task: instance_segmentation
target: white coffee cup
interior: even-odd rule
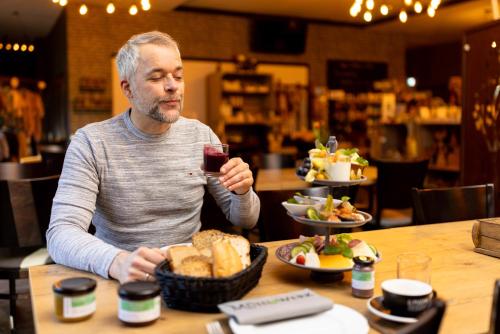
[[[344,162],[338,161],[336,162],[328,162],[327,167],[326,165],[326,170],[329,176],[330,180],[337,181],[349,181],[350,179],[351,163],[349,162]]]

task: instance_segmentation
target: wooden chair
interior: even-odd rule
[[[494,184],[485,184],[483,185],[477,185],[457,187],[430,189],[424,189],[412,188],[412,194],[413,204],[416,220],[416,224],[428,224],[490,217],[494,217],[494,211],[495,207],[494,200]]]
[[[488,333],[489,334],[500,334],[500,279],[497,279],[495,283],[494,290],[493,298],[491,315],[490,320],[490,327]]]
[[[9,281],[9,294],[0,294],[0,299],[9,299],[11,322],[15,327],[16,319],[16,301],[17,297],[16,284],[16,279],[27,278],[29,266],[45,264],[52,262],[45,247],[46,243],[45,234],[49,224],[53,197],[54,197],[58,186],[59,175],[54,175],[39,178],[0,180],[0,279],[5,279]]]
[[[439,330],[440,324],[446,308],[446,305],[444,301],[437,299],[433,301],[433,302],[431,307],[420,315],[417,322],[407,325],[403,327],[395,332],[397,334],[437,334]]]
[[[401,161],[377,160],[372,159],[372,162],[377,166],[378,172],[376,187],[376,208],[374,224],[378,227],[392,227],[408,225],[412,223],[412,203],[411,190],[415,187],[422,187],[427,171],[429,160]],[[384,216],[383,211],[387,209],[407,209],[402,216],[401,211],[387,210],[391,215]]]

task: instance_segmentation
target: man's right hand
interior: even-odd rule
[[[109,271],[109,276],[116,279],[121,283],[132,281],[150,281],[154,280],[154,270],[157,264],[165,260],[165,254],[160,249],[156,248],[139,247],[138,249],[131,253],[125,251],[118,253],[111,265]]]

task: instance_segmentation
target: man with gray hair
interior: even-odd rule
[[[53,206],[51,220],[47,235],[48,250],[52,258],[58,263],[117,279],[121,282],[152,279],[155,266],[165,258],[158,247],[190,241],[192,235],[200,229],[200,217],[205,185],[228,219],[235,225],[250,228],[256,224],[261,204],[252,188],[253,178],[248,165],[239,158],[233,158],[221,167],[221,177],[207,177],[200,168],[203,161],[203,144],[221,142],[210,128],[196,120],[187,119],[181,116],[184,93],[183,68],[177,43],[167,34],[154,31],[133,36],[118,52],[117,61],[122,89],[132,108],[108,120],[87,125],[76,132],[68,149]],[[95,235],[88,234],[90,223],[96,227]]]

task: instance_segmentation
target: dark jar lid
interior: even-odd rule
[[[120,285],[118,292],[119,296],[122,298],[130,300],[143,300],[155,297],[160,294],[160,287],[156,283],[152,282],[137,281],[135,282],[130,282]]]
[[[374,258],[365,256],[359,256],[353,258],[354,263],[360,265],[365,266],[369,266],[374,264]]]
[[[69,295],[79,295],[91,292],[95,290],[97,284],[95,280],[90,278],[82,277],[78,277],[74,278],[70,278],[61,280],[53,284],[53,291],[60,294]]]

